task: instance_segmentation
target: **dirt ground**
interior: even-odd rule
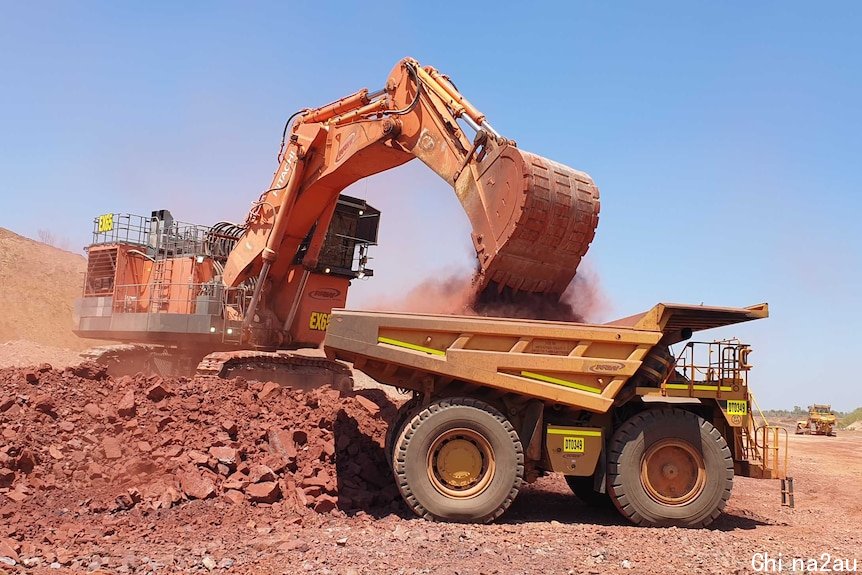
[[[385,420],[394,412],[384,395],[366,391],[382,409],[365,400],[319,396],[319,405],[301,398],[267,399],[262,384],[242,384],[235,390],[198,381],[162,382],[170,397],[152,397],[152,380],[82,379],[68,371],[34,372],[42,381],[27,381],[27,370],[4,370],[0,379],[0,400],[14,396],[18,400],[0,416],[0,452],[20,458],[20,445],[29,448],[38,464],[28,476],[19,472],[14,485],[0,489],[0,556],[15,554],[0,564],[0,572],[69,573],[406,573],[720,573],[803,572],[797,558],[812,573],[810,559],[822,566],[827,557],[834,572],[836,559],[862,562],[862,503],[855,481],[862,473],[862,432],[840,432],[836,438],[791,435],[791,471],[796,483],[796,508],[781,508],[778,482],[737,478],[726,512],[709,528],[700,530],[636,528],[625,523],[615,511],[590,509],[574,497],[559,476],[545,477],[522,491],[512,508],[494,525],[460,525],[433,523],[413,518],[388,485],[381,485],[379,449]],[[301,448],[295,464],[284,472],[269,459],[267,426],[282,422],[286,428],[311,419],[322,429],[340,418],[324,402],[346,403],[354,441],[365,435],[373,440],[363,448],[365,469],[349,470],[346,484],[335,459],[348,460],[340,451],[331,458],[316,453],[312,464]],[[261,460],[275,468],[282,495],[273,503],[251,499],[254,469],[219,468],[209,444],[235,447],[251,463]],[[357,492],[331,506],[329,493],[371,473],[377,477],[359,487],[373,496],[365,501]],[[175,484],[150,481],[152,470],[129,472],[140,467],[142,449]],[[197,469],[197,480],[211,478],[211,493],[193,497],[183,474]],[[121,455],[106,461],[104,437],[117,437]],[[232,422],[241,429],[234,442],[218,443]],[[311,485],[322,473],[337,476],[322,491]],[[151,427],[168,411],[178,420],[165,429]],[[94,443],[93,454],[76,458],[74,447]],[[331,440],[334,454],[340,439],[321,432],[320,446]],[[258,398],[238,411],[231,407],[250,395]],[[139,398],[129,408],[129,390]]]
[[[781,507],[778,482],[737,478],[726,512],[706,530],[636,528],[627,524],[615,511],[589,508],[573,496],[559,476],[545,477],[523,490],[509,511],[493,525],[439,524],[414,518],[398,497],[381,454],[386,425],[401,397],[384,395],[373,382],[357,374],[362,392],[347,395],[282,393],[258,383],[128,378],[115,381],[84,370],[63,370],[79,362],[78,351],[94,345],[71,334],[71,301],[80,291],[84,258],[0,230],[0,303],[9,312],[0,327],[0,573],[267,573],[378,574],[759,573],[842,572],[862,569],[862,501],[856,484],[862,473],[862,431],[839,431],[838,437],[790,436],[791,472],[795,479],[796,508]],[[43,268],[29,269],[30,253],[37,253]],[[23,290],[33,296],[24,304],[17,294]]]
[[[86,268],[86,260],[82,255],[63,250],[19,235],[0,227],[0,308],[3,312],[0,316],[0,344],[14,340],[19,347],[25,348],[33,342],[62,349],[81,350],[97,345],[101,342],[79,338],[72,333],[74,299],[81,295]],[[1,350],[1,355],[9,355]]]

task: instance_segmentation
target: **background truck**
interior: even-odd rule
[[[836,417],[831,409],[831,405],[824,405],[814,404],[809,407],[808,419],[797,422],[795,434],[836,436],[834,428],[836,424]]]
[[[324,345],[329,357],[348,361],[376,380],[414,392],[391,427],[385,448],[399,489],[406,503],[421,517],[452,521],[493,521],[509,507],[523,485],[550,471],[564,474],[572,490],[585,502],[614,505],[629,521],[642,526],[706,526],[720,514],[730,496],[734,475],[786,479],[786,430],[755,425],[750,402],[748,345],[736,341],[686,342],[676,357],[668,347],[688,340],[697,331],[767,317],[768,305],[732,308],[660,304],[645,313],[602,325],[489,318],[336,310],[331,317]]]

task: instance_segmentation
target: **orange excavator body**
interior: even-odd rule
[[[523,294],[557,302],[571,280],[596,231],[599,208],[598,190],[589,175],[517,148],[514,142],[501,136],[444,75],[407,57],[394,66],[383,89],[373,93],[365,89],[320,108],[300,111],[286,127],[277,169],[269,188],[254,202],[243,224],[231,226],[228,238],[218,226],[204,232],[204,248],[153,243],[153,226],[177,241],[189,236],[188,231],[152,220],[138,243],[125,241],[107,224],[111,214],[97,218],[85,296],[112,296],[113,313],[120,316],[118,306],[134,302],[137,313],[201,315],[201,293],[212,294],[217,310],[208,307],[209,323],[194,318],[183,324],[151,320],[136,325],[102,315],[82,318],[76,330],[82,336],[167,344],[179,347],[194,334],[210,349],[294,349],[320,345],[331,309],[344,306],[350,280],[365,275],[366,248],[376,242],[376,220],[371,228],[364,223],[365,211],[378,212],[360,200],[340,195],[353,182],[418,158],[452,186],[469,219],[478,265],[472,287],[477,299],[500,294],[511,299]],[[116,249],[101,259],[114,258],[111,270],[137,270],[137,278],[112,277],[109,291],[95,293],[95,256],[105,250]],[[333,269],[331,250],[341,242],[345,264]],[[177,276],[169,271],[179,269],[189,297],[177,299]],[[213,239],[230,241],[218,254],[209,247]],[[103,310],[95,300],[83,303],[82,308]],[[135,288],[134,297],[121,291]],[[146,254],[137,248],[147,244]],[[358,269],[349,262],[358,259]]]

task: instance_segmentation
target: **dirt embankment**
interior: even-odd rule
[[[0,365],[26,365],[48,361],[55,365],[69,365],[78,362],[77,352],[104,343],[99,341],[79,338],[72,331],[74,300],[81,294],[87,262],[84,257],[16,234],[0,227],[0,330]]]

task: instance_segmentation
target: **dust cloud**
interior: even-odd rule
[[[408,292],[402,299],[372,302],[367,307],[378,310],[455,315],[471,315],[574,322],[596,322],[603,319],[610,307],[599,278],[592,265],[586,262],[580,266],[574,278],[562,295],[516,292],[508,288],[498,289],[498,285],[492,284],[479,291],[477,277],[466,271],[451,271],[432,278],[427,278]]]

